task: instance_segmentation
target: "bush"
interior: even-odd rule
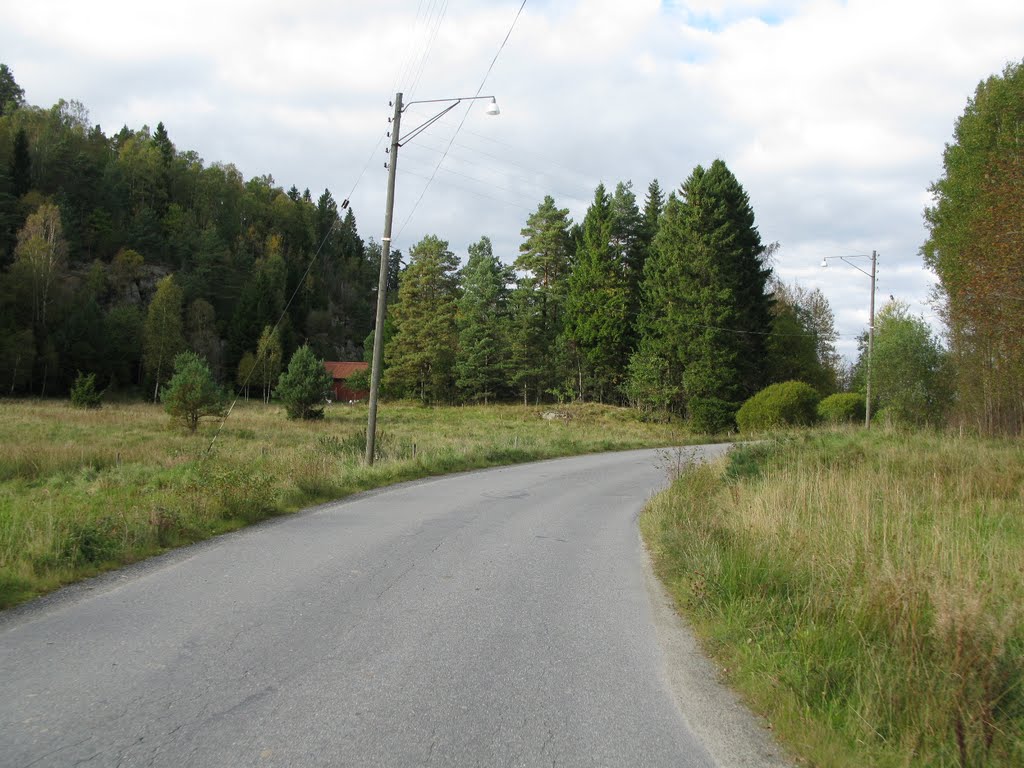
[[[370,368],[354,371],[345,380],[346,385],[352,392],[364,392],[370,390]]]
[[[308,345],[304,345],[295,352],[289,363],[288,369],[280,378],[276,393],[285,404],[288,418],[313,420],[323,418],[324,412],[324,404],[330,391],[333,380],[325,368],[322,360],[318,359]]]
[[[695,431],[708,434],[713,434],[730,431],[734,428],[736,416],[736,404],[713,397],[692,397],[688,404],[688,412],[691,425]]]
[[[193,352],[187,351],[177,355],[174,362],[175,374],[164,390],[162,396],[166,411],[174,418],[181,419],[191,432],[195,432],[200,418],[206,416],[222,416],[225,411],[225,400],[224,395],[215,382],[205,361]]]
[[[836,393],[825,398],[817,405],[817,412],[820,419],[831,424],[841,424],[861,422],[865,419],[865,396],[855,393]]]
[[[100,408],[102,404],[103,391],[97,391],[95,381],[95,374],[84,374],[79,372],[72,387],[70,395],[71,403],[74,407],[94,409]]]
[[[821,397],[814,388],[804,382],[790,381],[769,386],[746,401],[736,415],[736,421],[741,431],[756,431],[788,426],[804,426],[813,424],[817,419],[817,405]]]

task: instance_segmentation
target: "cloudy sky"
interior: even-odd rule
[[[394,92],[402,90],[406,101],[483,94],[496,94],[503,114],[486,117],[482,103],[460,106],[400,151],[394,245],[405,250],[425,234],[439,234],[459,254],[482,235],[490,236],[503,259],[514,259],[525,219],[547,193],[580,221],[597,183],[631,180],[640,200],[654,177],[667,191],[678,187],[696,165],[723,158],[749,192],[763,240],[782,244],[774,267],[783,279],[824,289],[835,311],[844,354],[854,355],[854,338],[867,324],[870,280],[838,262],[820,270],[821,257],[879,252],[878,303],[894,295],[934,322],[927,299],[932,279],[919,258],[928,185],[940,175],[942,148],[978,82],[1024,56],[1024,2],[1006,0],[528,0],[489,75],[488,69],[517,16],[522,0],[244,0],[187,0],[151,6],[122,0],[5,2],[0,10],[0,61],[9,64],[30,103],[48,107],[60,98],[80,100],[106,132],[163,121],[178,149],[194,149],[208,162],[233,162],[247,177],[268,173],[280,184],[351,199],[363,237],[381,239],[386,177],[383,138]],[[435,104],[411,105],[402,119],[405,130],[434,115]]]

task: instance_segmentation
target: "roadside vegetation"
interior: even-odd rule
[[[724,674],[770,722],[780,738],[809,764],[825,766],[1024,766],[1024,446],[1019,441],[960,437],[928,432],[807,432],[736,449],[724,461],[687,470],[643,513],[641,526],[659,574]]]
[[[568,406],[553,409],[513,406],[430,408],[414,404],[388,404],[381,409],[377,463],[364,466],[366,406],[329,406],[322,421],[286,420],[281,407],[254,402],[237,405],[219,435],[216,421],[199,422],[195,435],[168,417],[160,405],[105,403],[101,409],[82,409],[57,401],[0,401],[0,606],[8,606],[77,579],[271,516],[391,483],[440,473],[595,451],[669,445],[680,440],[679,424],[642,422],[633,410],[594,405]]]

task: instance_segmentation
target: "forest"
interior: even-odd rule
[[[0,393],[11,396],[64,396],[80,373],[93,374],[104,391],[157,400],[177,354],[189,349],[205,360],[218,383],[272,400],[279,375],[296,349],[306,343],[321,360],[369,360],[381,246],[360,236],[353,208],[330,193],[281,187],[268,175],[245,179],[232,163],[207,163],[193,151],[176,147],[163,123],[105,134],[80,103],[62,100],[49,109],[29,105],[9,68],[0,64]],[[779,282],[771,264],[779,245],[761,239],[750,198],[723,159],[693,170],[672,192],[651,180],[641,201],[629,180],[598,187],[580,223],[547,195],[523,224],[519,252],[513,259],[495,253],[486,234],[469,246],[465,265],[442,236],[429,234],[389,264],[383,394],[435,404],[582,400],[631,405],[651,414],[685,416],[700,430],[729,429],[741,404],[770,384],[801,380],[823,397],[843,389],[864,390],[865,353],[849,368],[836,352],[833,314],[822,292]],[[905,303],[893,299],[878,313],[872,373],[875,407],[896,421],[941,424],[951,415],[986,432],[1021,430],[1019,323],[1019,232],[1000,233],[998,222],[1019,222],[1019,150],[998,129],[1002,112],[1019,108],[1021,69],[1013,66],[982,85],[956,129],[972,146],[951,145],[946,155],[947,176],[935,184],[924,260],[939,274],[951,344],[948,351]],[[999,176],[978,175],[985,162],[998,163]],[[982,140],[991,145],[980,162],[975,149]]]

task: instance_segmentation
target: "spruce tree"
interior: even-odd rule
[[[457,325],[459,338],[456,362],[456,385],[464,399],[486,403],[500,395],[504,388],[508,355],[508,286],[512,279],[511,271],[494,256],[490,239],[483,236],[478,243],[469,246],[469,259],[462,273],[462,294],[458,301]]]
[[[597,187],[594,199],[585,216],[582,228],[582,240],[568,280],[565,333],[571,358],[576,364],[576,388],[578,397],[593,397],[602,401],[613,393],[621,379],[628,356],[628,332],[629,294],[623,254],[618,248],[624,242],[615,238],[617,219],[611,199],[602,184]]]
[[[626,335],[625,340],[626,354],[634,349],[637,343],[636,323],[641,304],[640,288],[643,280],[643,270],[650,246],[644,215],[637,206],[636,197],[632,189],[632,182],[619,182],[611,199],[611,206],[613,219],[612,246],[624,277],[627,293]],[[626,367],[623,359],[617,367],[620,372]]]
[[[675,407],[684,406],[699,429],[715,431],[729,427],[735,411],[746,398],[760,389],[766,374],[766,334],[770,327],[770,299],[765,290],[770,272],[762,262],[763,249],[746,193],[722,160],[716,160],[708,170],[698,166],[680,189],[680,197],[670,196],[661,219],[650,258],[645,266],[642,350],[665,360],[670,383],[681,391]]]
[[[11,179],[13,195],[19,198],[27,193],[31,187],[31,159],[28,138],[26,131],[23,127],[16,131],[10,162],[9,174]]]

